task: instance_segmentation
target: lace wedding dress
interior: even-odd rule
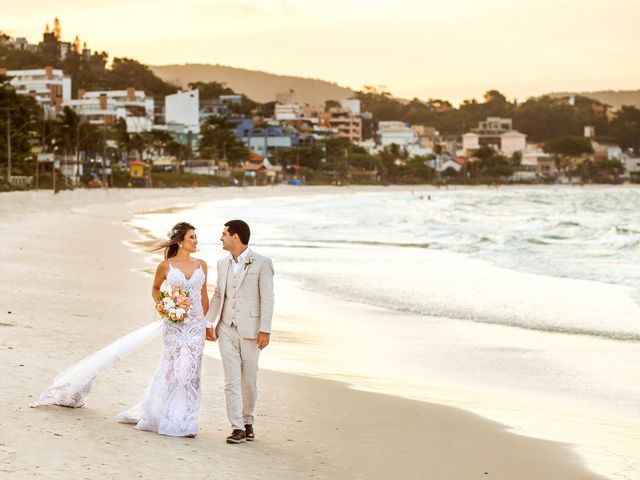
[[[180,269],[172,266],[169,261],[169,271],[164,282],[177,286],[189,292],[192,307],[187,320],[183,325],[165,321],[155,322],[139,329],[117,340],[103,349],[88,356],[57,377],[51,385],[32,406],[51,404],[73,407],[82,407],[97,374],[116,361],[132,352],[162,332],[163,336],[163,360],[139,404],[117,416],[118,421],[125,423],[135,423],[137,429],[150,431],[173,436],[195,436],[198,432],[198,416],[200,401],[200,388],[201,366],[205,335],[205,323],[201,300],[201,290],[206,276],[199,266],[188,279]]]

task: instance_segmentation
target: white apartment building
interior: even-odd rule
[[[71,77],[64,75],[63,70],[47,67],[43,69],[15,70],[9,70],[4,72],[7,76],[12,77],[10,83],[17,93],[34,97],[38,104],[42,106],[47,117],[53,117],[61,108],[62,104],[71,99]]]
[[[513,130],[503,133],[500,137],[500,148],[502,153],[506,155],[511,155],[517,151],[524,152],[526,148],[526,141],[527,135]]]
[[[192,133],[200,133],[200,117],[199,92],[197,89],[189,91],[179,92],[165,97],[165,120],[166,124],[175,124],[184,125]]]
[[[620,158],[625,167],[626,172],[629,174],[636,174],[640,173],[640,157],[633,157],[624,155]]]
[[[493,117],[487,117],[486,121],[480,121],[477,128],[473,130],[480,133],[491,134],[498,134],[503,133],[509,131],[513,129],[512,123],[512,119],[507,118]]]
[[[462,150],[465,152],[478,149],[480,146],[479,141],[480,137],[477,133],[469,132],[462,135],[462,145],[463,143]],[[465,155],[465,153],[462,154]]]
[[[512,129],[512,120],[510,119],[495,117],[489,117],[484,121],[479,122],[478,127],[462,135],[462,149],[457,153],[461,156],[468,156],[472,151],[476,150],[482,146],[488,146],[500,152],[505,155],[511,155],[518,151],[525,152],[527,135]]]
[[[351,110],[352,115],[357,116],[361,115],[361,101],[358,99],[345,99],[340,101],[340,104],[343,109]]]
[[[459,155],[466,156],[471,150],[476,150],[482,146],[481,140],[495,140],[495,147],[499,147],[501,153],[505,155],[512,155],[516,152],[524,152],[527,147],[527,136],[523,133],[517,132],[515,129],[502,134],[495,138],[491,137],[484,137],[474,132],[469,132],[462,135],[462,150]],[[487,143],[484,144],[494,145],[494,143]]]
[[[275,107],[275,119],[279,121],[288,120],[296,120],[302,116],[302,107],[298,104],[277,104]]]
[[[540,150],[530,150],[523,153],[519,166],[512,176],[512,180],[517,181],[532,181],[536,179],[550,174],[550,164],[555,163],[551,155]]]
[[[125,90],[95,91],[87,91],[79,90],[77,99],[67,101],[63,105],[70,107],[81,117],[94,124],[109,124],[114,123],[121,119],[125,119],[128,133],[138,133],[151,131],[153,125],[154,105],[154,98],[148,98],[144,91],[129,88]]]
[[[401,147],[407,146],[416,143],[416,136],[413,129],[403,122],[397,121],[380,121],[378,125],[378,129],[377,133],[379,138],[379,143],[384,147],[395,144]]]
[[[430,147],[425,147],[418,144],[413,144],[405,147],[410,158],[421,156],[428,156],[434,154],[434,150]]]

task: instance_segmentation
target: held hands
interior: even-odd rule
[[[214,328],[206,328],[206,337],[205,335],[206,340],[211,341],[215,341],[217,340],[217,336]]]
[[[270,339],[270,333],[263,332],[259,332],[258,335],[257,339],[257,343],[259,350],[261,350],[265,348],[269,343]]]
[[[259,349],[261,350],[265,348],[269,344],[270,340],[270,333],[263,332],[259,332],[256,342]],[[206,328],[206,333],[205,338],[209,341],[216,341],[218,337],[217,336],[214,328]]]

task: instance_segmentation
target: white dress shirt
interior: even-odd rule
[[[234,274],[237,274],[240,269],[244,264],[245,260],[248,255],[249,251],[249,248],[246,248],[243,253],[238,256],[238,262],[235,262],[232,254],[229,254],[229,257]]]

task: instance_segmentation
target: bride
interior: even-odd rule
[[[191,308],[184,322],[178,323],[167,321],[155,322],[139,329],[117,340],[101,350],[90,355],[57,377],[51,385],[32,406],[52,404],[70,407],[82,407],[97,374],[112,363],[135,350],[162,331],[163,337],[163,358],[139,404],[117,416],[119,421],[125,423],[135,423],[137,429],[151,431],[165,435],[194,437],[198,432],[198,416],[200,400],[201,363],[205,340],[205,315],[209,306],[206,283],[207,275],[207,266],[205,262],[190,256],[197,249],[197,237],[193,226],[185,222],[179,222],[170,231],[168,240],[158,245],[154,250],[164,249],[164,260],[157,266],[152,288],[152,295],[156,305],[160,300],[162,286],[177,287],[187,292],[191,303]]]

